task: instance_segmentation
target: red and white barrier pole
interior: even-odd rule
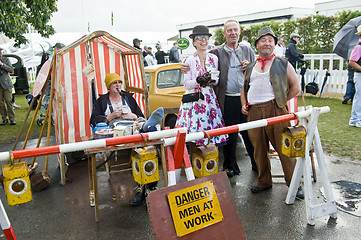
[[[288,121],[295,120],[298,118],[305,118],[311,116],[312,109],[308,110],[274,117],[254,121],[235,125],[230,126],[216,129],[209,130],[205,131],[209,134],[210,137],[243,131],[256,128],[263,127],[274,124]],[[205,132],[198,132],[196,133],[187,134],[186,138],[186,142],[194,141],[209,137]],[[164,145],[167,146],[174,145],[176,141],[176,137],[172,137],[170,138],[164,139]],[[320,114],[325,113],[330,111],[330,109],[327,105],[326,107],[320,107]]]
[[[184,162],[184,168],[186,175],[188,181],[196,179],[195,178],[193,170],[190,159],[187,149],[186,145],[184,143],[184,158],[183,156]]]
[[[99,148],[128,143],[134,143],[143,142],[145,137],[147,141],[149,140],[164,139],[165,146],[174,145],[175,143],[177,132],[182,129],[187,129],[185,128],[177,128],[173,129],[154,132],[144,133],[143,136],[140,134],[96,140],[66,144],[29,149],[18,150],[10,152],[0,152],[0,161],[9,161],[12,154],[15,159],[28,158],[38,156],[42,156],[61,153],[80,151],[88,149]],[[217,129],[208,130],[207,132],[210,137],[257,128],[281,122],[293,120],[299,118],[304,118],[310,116],[312,109],[305,111],[259,120]],[[186,142],[202,139],[208,137],[205,132],[199,132],[197,133],[187,134],[186,138]],[[320,107],[320,113],[322,114],[330,111],[330,107]]]
[[[15,235],[9,220],[4,208],[1,199],[0,201],[0,224],[5,236],[7,240],[15,240],[17,239]]]
[[[173,154],[171,147],[172,146],[167,146],[165,147],[166,151],[167,161],[168,181],[168,186],[171,186],[176,185],[177,180],[176,182],[175,164]]]
[[[287,104],[289,112],[289,113],[293,113],[298,112],[298,96],[297,96],[293,98],[288,101],[287,100]],[[291,126],[294,126],[298,123],[294,120],[291,121]]]
[[[193,170],[188,152],[187,148],[185,144],[186,134],[187,136],[186,130],[183,129],[178,132],[176,137],[176,141],[174,145],[174,154],[173,154],[170,146],[166,146],[166,150],[168,162],[168,186],[174,185],[180,181],[180,176],[183,163],[184,165],[185,172],[188,181],[196,179],[195,178]]]
[[[104,147],[117,145],[121,144],[142,142],[145,140],[143,137],[148,141],[165,138],[176,136],[178,131],[187,128],[179,128],[175,129],[172,129],[154,132],[143,133],[143,135],[139,134],[127,136],[116,137],[96,140],[65,144],[29,149],[17,150],[10,152],[0,152],[0,161],[9,161],[11,158],[11,153],[15,159],[28,158],[38,156],[42,156],[54,154],[86,150],[87,149],[100,148]]]

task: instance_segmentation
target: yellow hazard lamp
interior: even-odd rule
[[[132,167],[133,177],[135,181],[141,185],[158,181],[159,179],[158,161],[156,148],[153,146],[145,146],[147,147],[133,149],[131,155],[132,163]]]
[[[282,153],[287,156],[290,157],[301,157],[305,156],[306,135],[306,131],[305,127],[297,125],[298,126],[288,127],[283,129],[282,134]]]
[[[208,137],[208,144],[204,146],[201,146],[194,148],[192,158],[193,159],[192,164],[193,170],[195,177],[199,178],[207,176],[216,173],[218,173],[218,166],[219,154],[217,146],[213,144],[209,144],[210,140],[210,136],[206,133]]]
[[[4,179],[4,186],[7,199],[9,207],[11,206],[28,202],[32,200],[32,196],[30,180],[28,174],[27,166],[26,162],[14,163],[12,158],[10,165],[6,165],[2,166],[2,168]]]

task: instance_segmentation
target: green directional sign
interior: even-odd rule
[[[184,50],[188,48],[190,43],[189,44],[189,40],[185,38],[179,38],[177,41],[178,45],[178,48],[182,50]]]

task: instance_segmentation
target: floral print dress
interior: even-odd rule
[[[184,103],[181,104],[177,120],[176,125],[187,128],[189,133],[193,133],[208,130],[225,127],[225,125],[219,104],[212,86],[199,87],[196,78],[209,71],[218,70],[218,59],[216,55],[209,53],[207,55],[205,65],[206,69],[202,69],[197,53],[195,53],[184,62],[190,66],[190,71],[184,75],[184,85],[186,89],[185,94],[202,92],[204,96],[204,100],[199,102],[199,101]],[[229,135],[225,135],[216,136],[211,138],[211,143],[215,144],[219,146],[225,145]],[[205,145],[209,142],[207,138],[195,141],[196,145]],[[212,85],[217,85],[219,81],[217,81]]]

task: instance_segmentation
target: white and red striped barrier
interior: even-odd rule
[[[171,186],[176,185],[177,181],[175,170],[175,163],[173,154],[171,146],[166,146],[165,148],[166,152],[167,162],[167,169],[168,175],[167,173],[168,179],[168,186]]]
[[[5,236],[7,240],[15,240],[17,239],[15,235],[9,220],[4,208],[1,199],[0,201],[0,224]]]
[[[289,112],[290,113],[294,113],[298,111],[298,96],[297,96],[293,98],[288,101],[287,100],[287,104]],[[295,126],[297,124],[296,120],[291,120],[293,121],[290,121],[292,126]]]
[[[177,129],[173,129],[165,130],[157,132],[152,132],[127,136],[117,137],[102,139],[81,142],[50,146],[30,149],[16,150],[15,151],[3,152],[0,153],[0,161],[9,161],[12,154],[14,159],[18,159],[55,154],[72,152],[85,150],[89,149],[100,148],[122,144],[131,143],[136,143],[153,140],[166,138],[176,136],[179,129],[187,129],[185,128],[181,128]]]
[[[186,129],[180,129],[177,135],[175,144],[174,145],[174,154],[170,146],[166,146],[167,161],[168,179],[168,186],[172,186],[179,182],[182,166],[184,164],[185,173],[188,181],[196,179],[195,178],[191,163],[187,148],[185,144],[186,134]]]
[[[109,138],[96,140],[65,144],[43,147],[31,149],[27,149],[4,152],[0,152],[0,161],[9,161],[12,155],[14,159],[19,159],[63,153],[79,151],[90,149],[99,148],[129,143],[136,143],[159,139],[164,139],[164,145],[167,146],[174,145],[176,141],[176,136],[179,130],[185,129],[187,128],[175,128],[177,129],[172,129],[155,132],[118,137]],[[298,118],[305,118],[310,116],[312,109],[308,110],[260,120],[229,126],[227,127],[209,130],[205,132],[200,132],[188,134],[186,136],[185,142],[195,141],[200,139],[207,138],[207,132],[210,137],[252,129],[286,121],[294,120]],[[320,113],[325,113],[330,111],[330,107],[320,107]]]
[[[263,127],[274,124],[298,119],[299,118],[306,118],[311,115],[312,109],[309,110],[297,112],[270,118],[258,120],[250,122],[239,124],[221,128],[209,130],[207,131],[187,134],[186,138],[186,142],[196,141],[204,138],[208,138],[207,133],[211,137],[237,132],[243,131],[256,128]],[[164,145],[167,146],[174,145],[176,141],[176,137],[172,137],[170,138],[164,139]],[[327,106],[319,108],[321,114],[326,113],[330,111],[330,108]]]

